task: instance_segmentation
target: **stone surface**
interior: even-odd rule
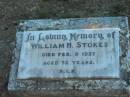
[[[23,19],[46,18],[60,18],[75,17],[73,18],[80,17],[90,17],[95,16],[93,17],[106,16],[126,16],[130,17],[130,0],[0,0],[0,40],[4,41],[3,42],[2,44],[9,46],[10,42],[15,42],[16,24],[14,23],[19,21],[19,19]],[[40,96],[41,97],[47,97],[47,94],[46,95],[42,94],[39,93],[37,96],[35,92],[22,92],[18,91],[13,93],[8,93],[7,89],[6,91],[2,92],[0,92],[0,97],[36,97]],[[2,68],[0,70],[2,73],[0,76],[2,76],[7,77],[3,80],[3,78],[0,80],[6,81],[4,80],[8,81],[8,77],[6,76],[9,74],[11,63],[10,65],[10,61],[11,60],[7,61],[8,55],[6,56],[3,56],[4,55],[4,54],[3,50],[0,50],[0,55],[2,59],[0,59],[0,64]],[[77,97],[81,96],[84,97],[88,96],[95,97],[108,97],[107,93],[103,92],[95,92],[98,94],[92,93],[86,93],[86,95],[82,95],[82,94],[80,91],[79,94],[75,93],[70,93],[70,95],[69,95],[67,91],[65,94],[61,93],[61,95],[54,95],[55,93],[51,94],[53,95],[48,95],[50,97],[64,97],[68,96]],[[113,90],[108,93],[109,95],[109,97],[118,97],[116,96],[124,97],[124,95],[120,96],[122,92],[113,91]],[[40,11],[39,17],[38,14],[35,13],[39,12]],[[3,49],[6,49],[5,45],[4,47],[3,45]],[[11,50],[6,50],[5,53],[9,51]],[[40,2],[38,3],[42,6],[39,6],[37,2]],[[11,54],[8,56],[12,56],[12,54]],[[99,95],[102,94],[103,96]],[[8,41],[8,43],[5,42]],[[5,87],[6,89],[8,88],[6,87]],[[36,10],[38,9],[39,11]]]
[[[22,21],[19,26],[19,28],[17,34],[17,42],[15,52],[15,62],[16,63],[12,64],[12,68],[10,73],[10,77],[8,87],[9,90],[24,90],[47,91],[52,92],[56,91],[59,92],[63,90],[65,91],[69,90],[73,90],[75,91],[77,90],[87,92],[85,91],[102,90],[106,89],[104,91],[116,89],[117,90],[126,90],[127,85],[126,78],[127,78],[126,75],[129,68],[129,64],[125,64],[127,63],[128,43],[128,22],[126,17],[100,17],[98,18],[87,18],[81,19],[83,18],[77,19],[55,19],[35,20],[30,20]],[[47,79],[39,79],[41,78],[32,79],[18,80],[17,77],[18,64],[19,60],[22,43],[23,33],[23,31],[50,30],[54,30],[77,29],[96,28],[105,28],[103,27],[112,28],[120,28],[121,30],[119,34],[120,38],[120,43],[119,41],[120,47],[120,79],[93,79],[87,79],[87,78],[82,80],[80,79],[63,79],[59,80],[57,79],[53,80]]]
[[[118,78],[120,77],[119,64],[119,33],[120,29],[118,28],[103,28],[101,29],[83,29],[63,30],[33,31],[28,31],[24,32],[22,46],[19,63],[17,79],[38,78],[91,78],[93,77],[98,78]]]
[[[128,58],[130,61],[130,50],[128,50]]]

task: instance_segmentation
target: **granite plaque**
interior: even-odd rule
[[[83,93],[83,95],[88,94],[89,90],[95,93],[99,93],[99,90],[103,91],[107,95],[111,93],[107,91],[114,91],[114,93],[118,90],[124,92],[124,90],[127,91],[128,87],[127,83],[129,82],[129,72],[130,68],[129,61],[129,38],[128,17],[94,17],[89,18],[79,18],[57,19],[53,19],[21,20],[17,28],[16,39],[16,46],[13,52],[12,61],[9,79],[8,88],[9,91],[32,91],[36,97],[36,91],[49,94],[57,94],[54,96],[59,96],[59,94],[63,95],[66,94],[70,95],[73,93],[77,95]],[[58,38],[51,39],[50,36],[55,34],[60,36]],[[82,38],[78,38],[74,40],[74,36],[80,34],[81,34]],[[69,40],[71,35],[73,35],[73,40]],[[53,63],[56,59],[58,62]],[[51,60],[51,63],[47,62]],[[33,70],[30,68],[36,68]],[[49,72],[46,72],[48,68]],[[34,45],[32,49],[32,44]],[[59,62],[64,61],[61,63]],[[51,45],[47,44],[53,44]]]
[[[120,29],[118,28],[100,28],[96,29],[84,29],[62,30],[53,30],[31,31],[24,31],[22,45],[19,63],[18,70],[17,78],[20,79],[34,78],[38,77],[45,78],[93,78],[91,77],[100,78],[119,78],[119,67],[120,69],[119,60],[119,33]]]

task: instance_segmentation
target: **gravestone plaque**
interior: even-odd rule
[[[88,94],[91,90],[94,94],[99,92],[99,90],[103,91],[108,96],[110,92],[106,91],[119,91],[118,93],[123,90],[128,90],[128,77],[130,68],[128,60],[129,60],[128,43],[128,38],[129,34],[127,17],[98,17],[94,18],[80,18],[58,19],[52,19],[30,20],[26,20],[20,21],[17,31],[16,36],[16,47],[14,50],[15,54],[12,58],[13,64],[11,65],[10,78],[9,76],[8,90],[38,91],[48,94],[55,94],[55,96],[59,97],[59,94],[63,95],[64,94],[68,96],[73,94],[81,96],[81,92],[84,95]],[[36,94],[36,92],[33,93]]]
[[[89,77],[115,77],[119,78],[119,33],[120,29],[118,28],[103,28],[101,29],[86,29],[64,30],[60,30],[38,31],[25,31],[23,37],[22,47],[20,56],[18,72],[18,79],[27,78],[41,77],[46,78],[63,78],[76,77],[80,78]]]

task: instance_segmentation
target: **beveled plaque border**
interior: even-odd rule
[[[8,88],[8,90],[12,90],[10,91],[16,90],[41,91],[45,90],[44,91],[54,92],[55,91],[59,92],[65,90],[63,91],[74,90],[86,91],[95,90],[99,90],[97,89],[105,90],[103,89],[110,90],[115,89],[119,90],[126,89],[127,87],[127,78],[126,74],[129,68],[128,67],[127,52],[128,54],[128,36],[129,34],[128,21],[127,17],[99,17],[95,18],[80,18],[60,19],[51,19],[31,20],[26,20],[20,21],[20,23],[17,30],[16,36],[17,38],[16,43],[16,47],[14,51],[15,54],[14,59],[14,63],[12,64],[9,81]],[[22,39],[23,31],[50,30],[55,30],[74,29],[86,29],[88,28],[119,28],[121,29],[120,34],[120,78],[112,78],[104,79],[100,78],[82,79],[43,79],[39,78],[35,79],[25,79],[27,80],[16,79],[17,77],[18,66],[20,53],[21,48],[22,44]]]

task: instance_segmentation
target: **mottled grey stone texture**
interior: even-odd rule
[[[12,68],[10,73],[10,77],[8,87],[9,90],[30,90],[35,91],[39,90],[43,91],[52,91],[73,90],[88,91],[101,89],[102,90],[112,90],[118,89],[116,90],[128,89],[128,82],[129,76],[128,78],[128,73],[130,69],[130,64],[128,64],[128,56],[127,58],[128,50],[128,37],[129,33],[128,22],[127,17],[100,17],[96,18],[86,18],[58,19],[54,19],[34,20],[27,20],[21,21],[17,30],[18,30],[16,37],[17,37],[16,46],[15,51],[14,49],[15,55],[14,63],[12,64]],[[96,28],[110,28],[110,27],[114,28],[119,28],[121,29],[120,36],[120,79],[86,79],[88,78],[82,79],[52,79],[54,80],[40,78],[34,79],[19,80],[16,78],[17,74],[17,73],[19,58],[21,47],[23,31],[27,31],[46,30],[54,30],[61,29],[59,30],[68,29],[77,29]]]

